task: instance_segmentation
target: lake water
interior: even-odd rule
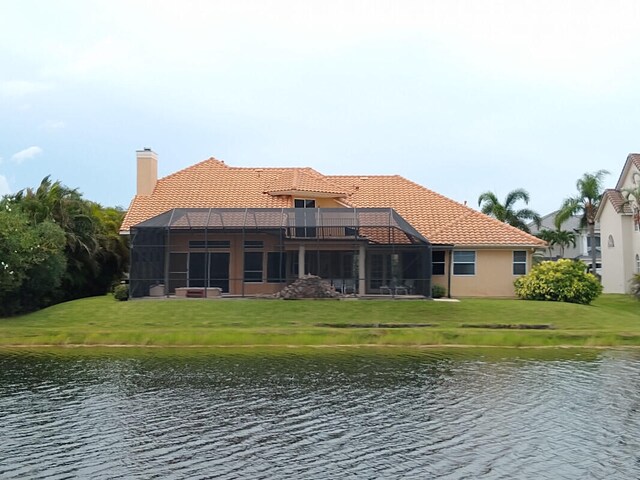
[[[629,351],[570,351],[422,350],[416,351],[372,350],[268,353],[171,350],[117,351],[79,351],[71,349],[39,352],[0,350],[0,479],[49,478],[138,478],[321,479],[325,478],[454,479],[640,479],[640,354]]]

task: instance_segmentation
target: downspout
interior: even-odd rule
[[[245,281],[244,277],[245,261],[245,234],[246,220],[248,212],[248,208],[245,208],[245,212],[243,221],[242,232],[242,251],[241,249],[242,257],[242,267],[243,265],[242,272],[243,272],[241,278],[242,283],[241,292],[241,296],[244,297],[245,295]]]
[[[451,283],[452,267],[452,263],[453,249],[452,249],[448,251],[448,256],[447,277],[447,297],[451,299]]]
[[[210,220],[211,212],[211,208],[209,208],[207,220],[205,226],[204,238],[205,240],[205,263],[206,267],[205,274],[206,278],[204,296],[206,298],[208,298],[208,290],[210,286],[210,262],[211,264],[210,258],[208,238],[208,228]]]

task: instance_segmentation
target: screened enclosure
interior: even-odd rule
[[[148,296],[153,287],[161,288],[163,295],[171,295],[184,288],[209,290],[214,287],[224,294],[245,296],[275,293],[303,274],[318,275],[333,284],[336,289],[346,294],[431,295],[431,244],[416,229],[391,208],[350,208],[232,209],[207,208],[203,209],[173,209],[130,228],[131,242],[130,293],[132,297]]]

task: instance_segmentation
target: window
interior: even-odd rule
[[[299,210],[295,214],[295,222],[296,226],[295,231],[295,236],[298,237],[305,238],[316,237],[316,214],[315,212],[316,204],[314,199],[294,199],[294,208]]]
[[[294,208],[316,208],[315,205],[315,200],[313,199],[294,199]]]
[[[636,267],[636,273],[640,274],[640,255],[638,254],[635,255]]]
[[[432,275],[445,275],[445,251],[432,251]]]
[[[527,259],[527,255],[526,251],[513,251],[513,275],[526,275]]]
[[[453,251],[453,275],[475,275],[475,271],[476,251]]]
[[[246,240],[244,243],[244,248],[247,249],[261,249],[265,246],[263,241],[258,241]]]
[[[276,283],[286,281],[286,254],[278,252],[269,252],[267,255],[267,282],[272,282]]]
[[[204,240],[190,240],[189,243],[189,248],[197,249],[212,248],[230,248],[230,241],[228,240],[218,241],[214,241],[210,240],[205,242]]]
[[[613,248],[615,245],[614,240],[611,234],[610,236],[609,234],[608,239],[608,246],[609,248]]]
[[[601,242],[600,237],[598,234],[595,238],[596,250],[597,251],[599,252],[601,249]],[[589,253],[591,253],[591,237],[589,236],[587,236],[587,248]]]
[[[263,266],[263,252],[245,252],[244,257],[244,281],[253,283],[258,282],[262,282]]]

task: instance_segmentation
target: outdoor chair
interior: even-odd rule
[[[343,284],[343,294],[347,294],[350,293],[355,294],[356,292],[355,283],[353,279],[346,279]]]
[[[404,294],[409,294],[409,295],[413,293],[414,286],[414,282],[416,282],[412,279],[407,279],[405,280],[404,280],[403,284],[397,287],[396,288],[396,294],[400,294],[400,290],[404,292]]]

